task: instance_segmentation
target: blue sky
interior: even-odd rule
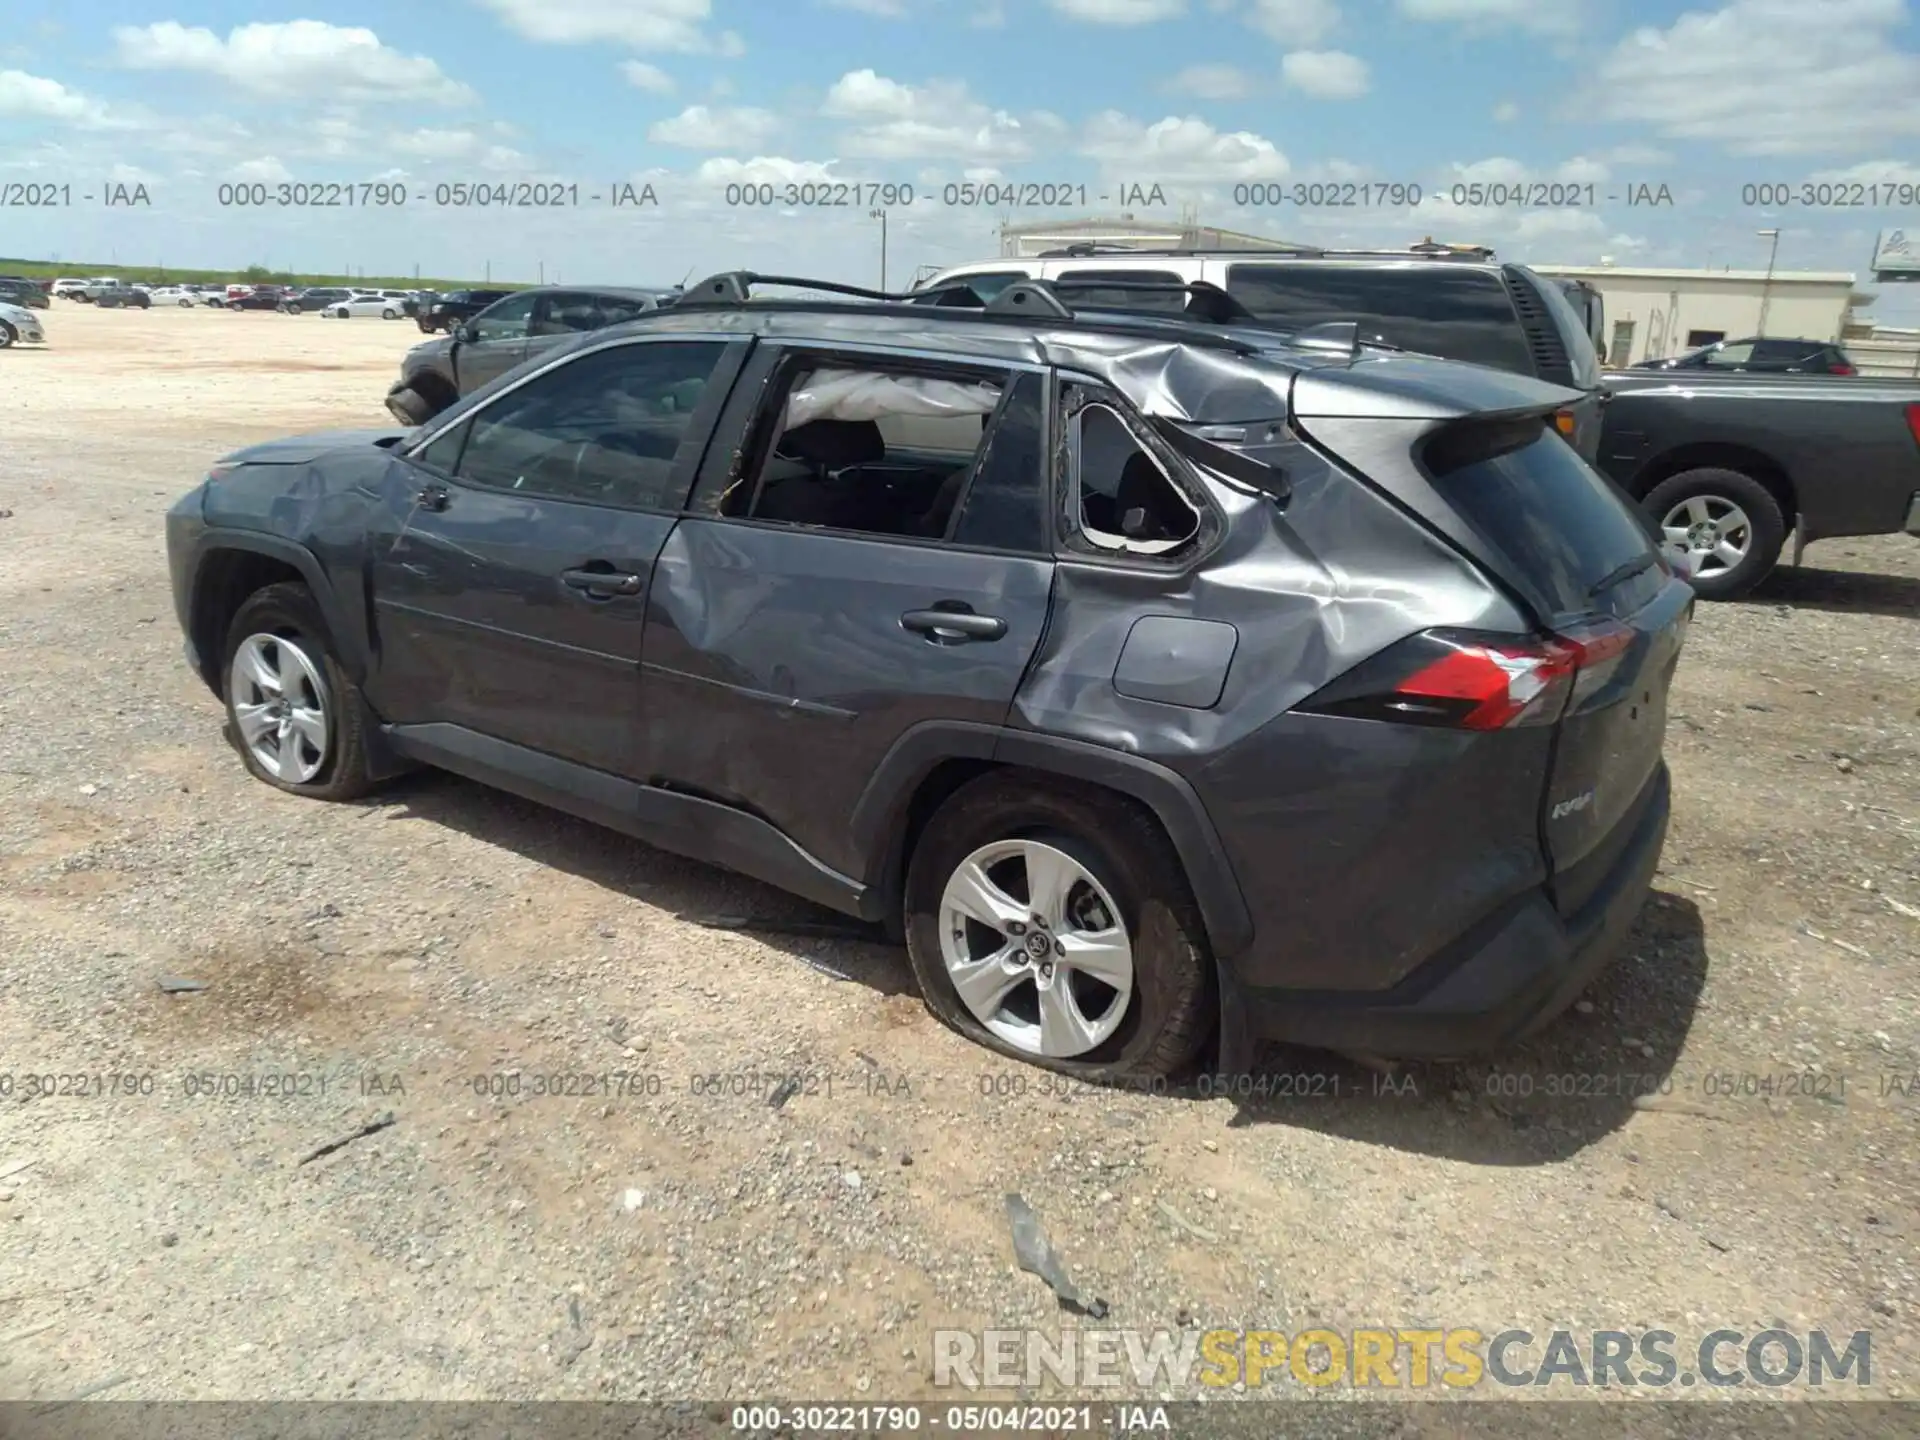
[[[15,0],[0,38],[0,183],[71,186],[71,204],[0,208],[0,254],[122,263],[315,268],[656,282],[738,265],[876,281],[881,247],[869,190],[842,206],[790,206],[787,186],[841,182],[897,187],[887,224],[890,280],[922,266],[992,256],[1000,221],[1115,210],[1119,184],[1165,199],[1136,211],[1329,244],[1404,244],[1430,234],[1537,262],[1765,266],[1764,228],[1780,228],[1780,268],[1865,271],[1876,231],[1920,226],[1920,24],[1895,0],[1231,0],[419,0],[405,5],[299,0],[289,8],[192,0]],[[223,206],[221,185],[397,182],[407,199],[398,208]],[[444,184],[577,183],[580,203],[544,210],[437,205]],[[1863,206],[1766,205],[1742,187],[1853,182],[1900,187]],[[964,203],[947,188],[970,180],[1001,200],[1006,181],[1073,186],[1070,206]],[[103,207],[96,198],[112,182],[145,184],[150,207]],[[606,199],[617,181],[652,186],[658,207],[613,208]],[[773,207],[730,205],[728,185],[772,186]],[[1628,205],[1627,195],[1666,186],[1671,204]],[[1491,204],[1503,187],[1525,187],[1522,203]],[[1920,311],[1918,286],[1893,303]]]

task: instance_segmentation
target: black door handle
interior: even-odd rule
[[[425,510],[439,512],[447,510],[450,498],[448,490],[442,485],[429,483],[422,488],[416,498],[416,507]]]
[[[562,572],[560,579],[570,588],[586,592],[600,599],[617,595],[639,595],[643,587],[642,577],[636,574],[590,569],[576,569]]]
[[[904,629],[921,634],[938,643],[955,643],[996,640],[1005,636],[1008,628],[1004,619],[962,611],[935,609],[909,611],[902,615],[900,622]]]

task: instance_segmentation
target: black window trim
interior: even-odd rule
[[[1206,482],[1157,434],[1144,415],[1107,380],[1081,371],[1056,371],[1056,392],[1050,409],[1054,419],[1048,481],[1057,500],[1051,512],[1055,560],[1107,566],[1164,576],[1188,573],[1203,564],[1219,546],[1225,530],[1224,518]],[[1084,548],[1073,545],[1070,538],[1082,532],[1071,465],[1075,418],[1065,415],[1068,393],[1074,386],[1093,393],[1084,405],[1099,404],[1115,410],[1138,445],[1157,461],[1202,517],[1193,545],[1162,555],[1118,553],[1083,540]]]
[[[690,499],[686,517],[795,535],[822,536],[884,544],[1014,558],[1053,560],[1043,533],[1040,549],[1010,549],[963,543],[951,538],[905,535],[807,525],[721,513],[720,504],[749,467],[764,469],[764,449],[775,439],[768,429],[770,398],[788,396],[794,373],[821,368],[821,358],[838,359],[853,365],[946,377],[958,373],[998,379],[1003,392],[971,462],[967,480],[955,505],[955,518],[962,512],[992,425],[1001,419],[1019,374],[1039,374],[1043,384],[1043,455],[1052,455],[1057,395],[1048,366],[1035,362],[966,356],[915,347],[850,343],[837,339],[780,336],[760,342],[771,362],[758,383],[761,391],[735,440],[732,462],[716,478],[703,470]],[[1043,464],[1039,480],[1046,512],[1052,506],[1052,466]],[[752,503],[757,503],[764,475],[755,473]]]
[[[693,490],[727,402],[752,347],[750,339],[735,333],[705,332],[674,332],[622,337],[564,353],[443,424],[399,453],[398,458],[445,484],[477,495],[514,495],[548,504],[573,505],[674,518],[688,516]],[[464,457],[474,421],[502,400],[560,368],[613,349],[664,343],[701,343],[721,345],[721,355],[688,426],[689,433],[673,463],[673,474],[677,481],[684,470],[684,482],[669,486],[681,495],[678,505],[650,506],[598,500],[584,500],[503,489],[450,473],[424,460],[425,451],[455,429],[465,428],[454,463],[456,469]],[[697,425],[699,435],[697,452],[686,454]]]

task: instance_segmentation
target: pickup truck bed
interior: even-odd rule
[[[1795,536],[1794,560],[1810,541],[1845,536],[1920,531],[1920,382],[1858,377],[1611,371],[1603,379],[1612,396],[1607,405],[1596,465],[1641,504],[1676,553],[1684,545],[1695,588],[1706,599],[1734,598],[1752,589],[1774,568],[1789,531]]]

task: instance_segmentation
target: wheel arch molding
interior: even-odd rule
[[[910,840],[932,806],[924,799],[931,781],[937,801],[973,775],[995,769],[1022,769],[1106,788],[1143,804],[1155,816],[1179,853],[1218,963],[1244,951],[1253,940],[1251,916],[1224,847],[1197,793],[1179,774],[1151,760],[1077,740],[1009,728],[929,720],[902,733],[876,768],[854,809],[849,827],[865,861],[865,880],[883,895],[897,896],[901,890]]]
[[[226,640],[225,627],[247,597],[261,586],[250,582],[256,577],[269,584],[286,577],[268,574],[273,561],[293,571],[313,596],[329,631],[327,638],[357,684],[365,678],[367,655],[364,639],[349,620],[337,592],[319,559],[300,542],[264,532],[215,526],[197,536],[192,562],[191,617],[192,638],[201,659],[204,679],[220,694],[219,670]]]

